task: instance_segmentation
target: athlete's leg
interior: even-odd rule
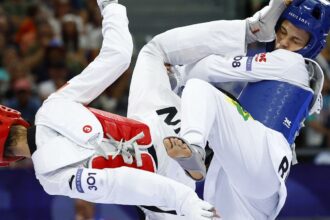
[[[250,115],[242,110],[242,108],[234,101],[209,84],[201,80],[193,79],[188,82],[182,96],[182,108],[181,137],[190,144],[196,145],[204,147],[208,140],[215,153],[217,160],[221,162],[225,171],[235,187],[239,191],[243,194],[255,198],[264,198],[270,196],[278,190],[279,184],[276,174],[272,165],[267,146],[266,129],[262,124],[252,119]]]

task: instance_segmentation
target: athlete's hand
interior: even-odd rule
[[[275,27],[281,15],[288,5],[293,0],[270,0],[269,5],[263,8],[259,11],[254,14],[253,17],[247,18],[248,27],[246,34],[246,39],[247,43],[251,43],[256,41],[263,42],[269,42],[275,40]]]
[[[97,0],[97,3],[100,9],[100,10],[102,14],[103,9],[108,5],[112,3],[118,3],[118,0]]]
[[[194,198],[187,198],[185,202],[183,203],[181,212],[191,220],[208,220],[218,218],[220,217],[216,212],[213,206],[207,202],[201,200],[196,196],[192,197]]]
[[[294,0],[284,0],[284,3],[287,5],[285,6],[289,6],[292,2]]]

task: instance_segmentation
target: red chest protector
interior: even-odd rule
[[[156,154],[153,155],[149,153],[148,149],[153,148],[151,145],[151,137],[149,127],[145,124],[138,121],[114,114],[93,108],[88,108],[96,117],[102,125],[105,139],[111,139],[111,144],[118,149],[104,156],[96,155],[91,158],[88,163],[88,167],[97,169],[112,168],[116,168],[124,166],[148,171],[152,172],[156,172],[155,158]],[[131,147],[128,154],[125,150],[117,150],[126,144]]]

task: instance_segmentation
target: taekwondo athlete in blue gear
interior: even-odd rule
[[[164,56],[164,62],[173,65],[186,65],[177,73],[182,81],[178,84],[185,86],[181,99],[181,129],[179,137],[169,137],[164,139],[164,144],[169,153],[174,150],[204,147],[208,141],[215,154],[206,175],[204,191],[204,198],[216,207],[221,217],[225,219],[275,219],[285,203],[286,193],[285,181],[290,170],[290,165],[295,162],[294,140],[306,116],[320,111],[322,104],[321,90],[323,85],[323,73],[319,65],[312,60],[324,46],[324,40],[329,30],[330,8],[328,1],[316,0],[293,1],[291,5],[281,11],[283,1],[274,0],[266,10],[261,10],[260,14],[247,19],[245,41],[235,41],[235,36],[243,33],[242,29],[232,21],[232,28],[226,26],[227,33],[218,33],[218,39],[225,43],[221,44],[216,41],[205,41],[197,32],[195,41],[190,37],[190,45],[180,51],[180,45],[175,42],[163,40],[174,34],[169,32],[155,38],[153,42]],[[280,17],[276,35],[274,50],[268,53],[258,54],[252,57],[245,57],[243,51],[247,44],[256,41],[270,41],[272,33],[266,34],[271,29],[275,31],[275,27]],[[243,90],[240,99],[242,105],[207,83],[230,82],[248,82],[247,87]],[[182,38],[184,30],[188,33],[192,26],[176,30],[176,36]],[[242,47],[235,50],[225,50],[236,43]],[[205,47],[205,42],[211,42],[209,48]],[[196,159],[195,155],[188,155],[187,158]],[[276,115],[268,113],[276,110]],[[191,45],[195,45],[196,53]],[[240,56],[233,57],[235,53]],[[278,102],[282,106],[276,106]]]
[[[329,31],[330,23],[330,2],[327,0],[296,0],[286,9],[280,18],[278,24],[276,28],[285,20],[289,21],[297,27],[306,31],[310,34],[310,39],[305,47],[295,52],[299,53],[304,57],[314,59],[321,51],[326,45],[326,39]]]
[[[288,83],[276,81],[263,81],[255,83],[248,83],[239,96],[240,103],[245,110],[251,114],[253,118],[261,122],[266,126],[282,133],[286,138],[290,144],[293,144],[296,137],[305,119],[309,115],[309,111],[313,104],[317,104],[317,99],[321,99],[320,94],[323,83],[323,75],[322,71],[317,69],[319,65],[315,65],[316,69],[315,75],[311,76],[313,83],[317,79],[318,86],[315,91],[315,97],[313,100],[313,90],[305,89],[295,85]],[[330,26],[330,3],[326,1],[310,0],[296,0],[284,11],[279,20],[276,28],[279,29],[281,24],[284,20],[288,20],[297,27],[309,33],[310,38],[306,46],[295,52],[300,54],[304,57],[314,59],[326,45],[326,38],[328,34]],[[314,63],[310,59],[309,63]],[[321,109],[318,106],[318,111]]]

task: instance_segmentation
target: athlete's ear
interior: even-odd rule
[[[309,115],[316,113],[319,114],[323,106],[322,90],[324,83],[324,76],[322,68],[320,67],[318,63],[311,59],[306,58],[305,61],[308,67],[308,71],[310,75],[310,84],[311,88],[314,92],[314,94],[312,102],[310,105]]]

